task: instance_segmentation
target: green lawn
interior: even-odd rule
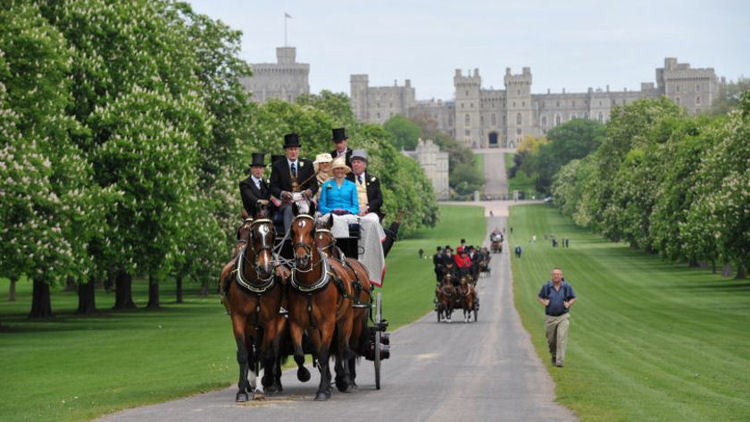
[[[477,171],[477,172],[483,179],[484,175],[484,155],[482,154],[474,154],[473,157],[474,162],[474,166]]]
[[[511,208],[510,224],[515,230],[510,240],[511,245],[521,244],[525,248],[522,258],[513,260],[515,302],[538,353],[546,364],[555,382],[558,401],[572,409],[584,420],[619,421],[750,421],[750,283],[746,280],[733,280],[714,275],[708,271],[670,263],[619,244],[612,243],[577,227],[553,209],[537,205]],[[564,369],[552,368],[549,362],[543,330],[543,308],[534,301],[538,291],[554,266],[560,267],[580,298],[572,310],[568,353]],[[569,249],[554,249],[544,239],[544,233],[571,239]],[[537,235],[537,243],[528,243],[533,234]]]
[[[236,380],[235,348],[229,320],[215,295],[205,298],[197,297],[197,287],[186,291],[184,305],[175,305],[173,285],[163,285],[161,289],[163,308],[157,311],[110,312],[114,296],[97,289],[97,307],[105,312],[93,317],[77,317],[71,313],[77,308],[77,297],[74,292],[53,291],[52,306],[56,316],[53,321],[31,322],[26,319],[30,304],[31,284],[19,281],[16,303],[7,302],[8,280],[0,278],[0,380],[0,421],[33,420],[87,420],[115,410],[153,403],[212,389],[225,387]],[[441,206],[441,222],[436,228],[420,232],[416,237],[398,242],[388,258],[388,271],[383,289],[385,317],[390,320],[392,329],[410,322],[431,310],[434,285],[431,259],[419,260],[417,250],[422,247],[428,256],[438,244],[457,244],[462,236],[470,243],[479,243],[485,234],[486,225],[482,208]],[[134,282],[135,302],[143,308],[147,300],[146,282]]]
[[[508,179],[509,185],[509,192],[517,191],[524,192],[528,196],[534,196],[538,199],[542,197],[536,190],[534,178],[525,174],[522,170],[516,173],[515,177]],[[505,153],[505,157],[506,173],[514,166],[513,157],[516,154],[509,153]]]

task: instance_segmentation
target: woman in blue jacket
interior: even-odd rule
[[[321,214],[333,213],[338,215],[351,214],[357,214],[359,211],[359,205],[357,192],[355,184],[344,177],[352,171],[346,164],[343,157],[334,159],[331,168],[334,177],[323,184],[320,189],[320,193],[319,210]]]

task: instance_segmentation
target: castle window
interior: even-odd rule
[[[676,97],[675,100],[676,104],[679,105],[681,104],[680,97]]]
[[[675,88],[676,92],[680,92],[680,87],[678,84]]]
[[[470,119],[470,114],[466,114],[465,117],[465,125],[470,125],[471,117]]]
[[[480,125],[484,125],[484,121],[483,116],[480,116]]]
[[[525,107],[525,102],[526,101],[522,102],[522,107]]]
[[[555,126],[560,125],[561,123],[561,118],[560,114],[557,114],[555,117]]]
[[[541,121],[541,125],[544,127],[546,127],[547,123],[547,119],[546,116],[542,116]]]
[[[697,104],[701,104],[701,98],[702,97],[698,96],[697,95],[695,103]]]
[[[517,132],[517,135],[521,135],[522,131],[519,127],[516,132]]]
[[[469,95],[469,91],[467,89],[465,92],[466,97],[467,96]]]
[[[695,88],[696,92],[699,92],[700,90],[700,85],[696,85]]]
[[[392,108],[393,108],[393,103],[391,103],[393,102],[389,103],[389,107]]]
[[[517,95],[519,95],[520,97],[521,91],[520,93],[520,89],[517,90]]]
[[[600,99],[599,104],[599,106],[602,106],[602,102]]]
[[[522,117],[521,113],[518,113],[516,117],[516,124],[518,125],[522,125]]]
[[[515,101],[513,102],[512,103],[512,107],[514,107],[515,109],[516,105]]]
[[[598,121],[601,123],[603,123],[603,113],[599,112],[598,115]]]
[[[465,136],[468,136],[466,137],[470,136],[471,131],[468,129],[466,129],[465,132]]]
[[[464,104],[462,102],[461,104],[461,108],[463,109],[464,108]]]
[[[380,119],[381,117],[381,115],[379,111],[376,115],[377,119]]]
[[[494,127],[496,124],[496,114],[492,113],[494,114],[491,114],[491,123]]]
[[[473,108],[474,107],[474,103],[472,103],[474,102],[470,103],[470,107]]]
[[[572,101],[571,104],[574,108],[575,106],[575,101]]]
[[[556,107],[560,107],[560,103],[558,100],[556,103]]]

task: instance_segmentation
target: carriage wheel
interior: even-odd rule
[[[475,302],[474,309],[474,322],[477,322],[478,320],[478,308]]]
[[[381,358],[380,360],[381,352],[381,331],[378,329],[375,334],[374,355],[375,379],[375,384],[378,391],[380,388],[380,374]],[[379,291],[376,296],[376,304],[375,302],[376,309],[375,322],[378,327],[382,319],[381,307],[382,305],[382,295]]]
[[[437,315],[437,322],[440,323],[441,321],[441,311],[439,310],[436,311]]]

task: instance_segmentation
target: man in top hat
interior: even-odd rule
[[[309,201],[317,191],[318,184],[312,162],[308,160],[299,158],[300,147],[299,136],[293,133],[285,135],[284,142],[285,158],[275,161],[271,166],[270,189],[272,195],[282,200],[278,210],[283,215],[284,228],[285,232],[289,230],[294,216],[292,206],[294,201],[298,200],[299,195]]]
[[[352,150],[348,148],[348,138],[345,132],[345,128],[334,128],[332,131],[332,141],[335,143],[336,149],[330,152],[331,155],[334,159],[340,156],[344,156],[346,165],[351,168],[351,164]]]
[[[271,192],[267,181],[263,180],[263,173],[265,169],[264,153],[252,153],[252,160],[250,168],[251,176],[241,181],[239,185],[243,206],[250,217],[255,218],[262,217],[259,214],[267,204],[262,202],[269,200]]]

